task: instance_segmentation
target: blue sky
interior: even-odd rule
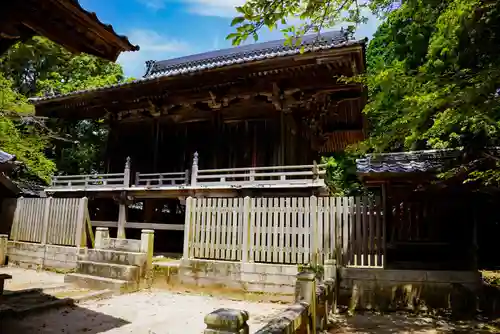
[[[131,43],[140,45],[141,50],[137,52],[126,52],[119,57],[118,62],[122,65],[127,76],[140,77],[144,74],[146,60],[161,60],[223,48],[231,47],[231,42],[224,39],[232,30],[230,23],[236,12],[234,7],[243,4],[245,0],[80,0],[82,7],[90,11],[96,12],[100,20],[107,24],[112,24],[118,34],[123,34],[128,36]],[[379,23],[377,19],[370,17],[369,22],[359,27],[356,36],[358,38],[371,37]],[[259,42],[282,38],[282,32],[262,30],[259,37]]]

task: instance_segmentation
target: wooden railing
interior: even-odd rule
[[[189,169],[184,172],[166,173],[147,173],[149,174],[141,173],[136,173],[135,182],[135,186],[144,186],[148,187],[153,186],[161,187],[170,186],[178,186],[185,185],[189,184]]]
[[[90,188],[104,188],[109,187],[113,188],[120,187],[128,187],[129,181],[125,177],[125,173],[116,173],[112,174],[104,174],[82,175],[74,175],[54,176],[52,179],[51,188],[81,188],[85,189]]]
[[[185,187],[189,186],[193,188],[238,188],[242,187],[259,188],[275,187],[279,188],[288,187],[318,187],[325,186],[324,178],[326,173],[326,164],[321,164],[286,166],[275,166],[219,169],[198,169],[198,154],[195,152],[191,171],[164,173],[143,173],[137,172],[132,187],[137,188],[155,188],[159,189]],[[47,190],[62,191],[106,190],[113,189],[124,190],[131,187],[132,182],[131,177],[130,160],[128,157],[123,173],[105,174],[77,175],[54,176],[51,185]]]
[[[215,169],[197,170],[197,174],[192,176],[192,186],[208,187],[221,186],[230,186],[234,187],[243,186],[274,186],[297,185],[303,184],[306,185],[312,185],[316,182],[321,184],[326,173],[326,165],[322,164],[320,165],[315,164],[311,165],[281,166],[220,169]]]

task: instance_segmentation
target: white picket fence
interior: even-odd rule
[[[190,258],[224,260],[267,263],[296,264],[307,264],[312,262],[314,254],[318,262],[322,263],[330,259],[336,259],[348,266],[382,267],[384,262],[384,244],[385,227],[380,198],[362,197],[313,197],[237,198],[187,198],[184,252],[184,256]]]
[[[54,245],[76,246],[85,245],[86,239],[87,198],[18,198],[10,235],[10,239],[14,241],[20,241]]]

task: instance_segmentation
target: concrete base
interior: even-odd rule
[[[108,278],[76,273],[66,274],[64,279],[65,283],[69,283],[81,288],[96,290],[101,290],[105,289],[110,290],[117,292],[125,292],[136,291],[138,288],[138,283],[134,282],[116,279]]]
[[[78,256],[86,253],[87,249],[75,247],[67,246],[43,245],[34,243],[11,241],[8,242],[7,252],[9,263],[23,268],[32,269],[63,269],[68,270],[75,269],[77,265]]]
[[[127,281],[139,281],[140,275],[140,267],[136,266],[125,265],[110,263],[106,263],[87,261],[78,261],[77,272],[83,274],[101,277],[116,279]]]
[[[183,259],[180,264],[179,271],[179,280],[181,283],[203,287],[225,288],[239,290],[246,292],[254,292],[272,294],[279,296],[283,296],[283,300],[289,301],[295,294],[295,287],[296,275],[298,271],[297,266],[293,265],[280,265],[223,261],[188,259]]]
[[[476,306],[476,298],[481,286],[479,273],[475,272],[447,271],[393,270],[356,268],[343,268],[339,271],[341,276],[340,287],[339,305],[348,305],[351,310],[357,309],[402,310],[422,311],[445,309],[450,309],[461,313],[474,311]]]
[[[87,254],[80,257],[79,256],[79,260],[110,263],[126,265],[137,266],[143,266],[146,261],[146,253],[130,252],[118,251],[102,249],[88,249]]]

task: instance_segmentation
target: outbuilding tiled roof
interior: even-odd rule
[[[89,89],[63,94],[52,95],[41,97],[31,98],[30,101],[36,104],[45,101],[75,95],[84,94],[89,92],[107,90],[124,86],[129,86],[143,82],[152,81],[160,77],[170,77],[183,75],[237,64],[250,63],[248,62],[300,54],[302,46],[304,52],[312,52],[342,47],[352,45],[357,45],[365,43],[365,40],[357,41],[347,39],[345,33],[340,31],[322,33],[319,37],[317,34],[307,35],[302,37],[300,46],[284,46],[284,39],[236,47],[193,55],[162,61],[150,61],[146,62],[147,71],[144,77],[130,82]]]
[[[448,149],[444,150],[429,150],[405,152],[393,153],[369,154],[364,157],[356,160],[357,172],[361,174],[376,173],[404,173],[427,172],[437,171],[445,166],[449,162],[460,157],[461,151],[457,149]]]
[[[15,155],[10,154],[1,150],[0,151],[0,163],[4,163],[15,160],[16,159]]]
[[[239,64],[272,58],[298,54],[303,46],[305,52],[329,49],[349,42],[344,32],[341,31],[325,32],[319,36],[315,33],[301,37],[301,46],[284,46],[285,39],[276,40],[267,42],[241,46],[182,57],[158,62],[152,61],[147,62],[147,70],[145,77],[167,76],[183,74],[226,66],[235,64]]]

